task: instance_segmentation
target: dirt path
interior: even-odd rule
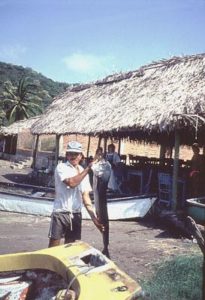
[[[180,238],[176,238],[176,234],[171,234],[167,228],[162,226],[157,219],[148,218],[140,221],[114,221],[110,222],[110,254],[112,259],[117,265],[134,279],[139,281],[149,275],[152,270],[153,264],[170,257],[182,254],[200,253],[198,245],[189,240]],[[48,231],[50,220],[49,218],[32,216],[14,213],[0,212],[0,254],[13,253],[17,252],[30,251],[46,248],[48,243]],[[0,181],[8,182],[25,183],[31,170],[27,169],[20,170],[18,169],[12,170],[9,164],[4,161],[0,161],[6,165],[0,167]],[[83,221],[83,226],[82,239],[101,251],[102,249],[102,239],[100,234],[91,221]]]
[[[110,222],[110,254],[112,259],[117,265],[134,279],[139,281],[149,275],[152,270],[153,264],[167,258],[181,254],[200,253],[198,246],[189,240],[172,237],[165,229],[161,229],[151,220],[147,220],[142,222],[131,221],[127,222],[123,221],[114,221]],[[12,253],[26,251],[31,251],[46,248],[48,243],[47,235],[49,226],[50,219],[49,218],[26,215],[14,213],[0,212],[0,254]],[[91,221],[83,221],[83,227],[82,240],[90,244],[97,249],[102,250],[102,240],[100,234]]]

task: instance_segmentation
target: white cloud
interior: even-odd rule
[[[0,46],[0,59],[3,61],[8,61],[12,63],[17,63],[17,61],[21,56],[25,54],[27,50],[26,47],[25,47],[21,45],[17,44],[15,45],[4,45]]]
[[[63,60],[68,70],[83,75],[87,75],[86,77],[89,79],[96,79],[102,76],[106,76],[106,75],[111,73],[113,69],[113,64],[114,58],[110,56],[98,56],[90,54],[74,53],[69,56],[65,57]]]

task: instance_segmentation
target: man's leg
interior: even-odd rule
[[[50,238],[49,240],[49,244],[48,247],[52,247],[60,245],[60,239],[58,240]]]
[[[52,247],[60,245],[60,241],[63,233],[63,221],[62,223],[63,216],[62,214],[58,212],[54,212],[51,217],[51,220],[49,232],[49,243],[48,247]]]
[[[76,241],[77,240],[81,240],[81,236],[82,218],[82,214],[80,213],[74,213],[72,218],[71,221],[73,223],[68,225],[67,228],[65,235],[65,243],[72,243]]]

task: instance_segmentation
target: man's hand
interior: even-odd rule
[[[99,222],[99,221],[95,216],[93,219],[93,222],[95,225],[100,231],[101,232],[103,233],[105,230],[105,226]]]
[[[95,157],[93,161],[88,164],[88,168],[91,169],[93,165],[97,163],[98,161],[99,163],[99,158],[97,158]]]

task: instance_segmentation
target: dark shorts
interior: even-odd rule
[[[73,214],[72,218],[70,212],[53,212],[51,216],[51,220],[49,234],[49,238],[53,239],[58,240],[64,237],[66,242],[67,240],[71,241],[70,242],[81,239],[81,234],[82,214],[80,213],[73,213]]]

